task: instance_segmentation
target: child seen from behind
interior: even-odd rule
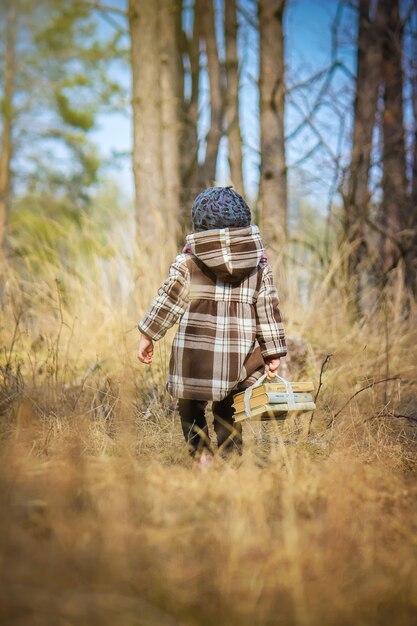
[[[205,463],[212,458],[213,450],[209,436],[205,413],[207,402],[211,401],[218,447],[220,452],[227,457],[232,451],[242,454],[242,425],[233,421],[233,395],[251,385],[264,373],[266,364],[272,373],[278,369],[280,358],[287,354],[284,328],[277,293],[258,227],[251,224],[251,212],[245,200],[230,187],[210,187],[199,194],[192,205],[192,218],[193,232],[186,237],[186,246],[170,267],[169,276],[159,290],[148,311],[138,325],[141,335],[138,348],[138,357],[141,362],[150,365],[153,355],[153,342],[162,338],[170,327],[179,319],[179,326],[173,341],[169,367],[167,389],[171,396],[177,399],[182,428],[190,453],[198,463]]]

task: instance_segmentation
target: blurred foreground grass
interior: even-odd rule
[[[130,330],[152,294],[141,293],[138,313],[133,316],[121,304],[112,308],[91,285],[78,284],[69,288],[72,304],[68,305],[59,285],[47,281],[34,285],[14,284],[14,296],[6,299],[1,321],[0,430],[0,479],[1,623],[15,626],[108,625],[260,626],[279,625],[415,625],[417,610],[417,430],[415,310],[406,321],[398,313],[394,296],[373,309],[362,325],[349,323],[346,304],[334,292],[317,290],[307,310],[292,295],[284,307],[288,333],[308,340],[303,363],[292,360],[291,378],[312,378],[318,385],[321,366],[327,354],[333,355],[324,372],[317,410],[308,433],[310,415],[283,425],[246,423],[244,457],[225,463],[220,459],[204,473],[191,470],[174,405],[163,393],[170,341],[159,343],[153,369],[141,368],[135,359],[136,331]],[[353,397],[358,387],[387,378],[396,379],[375,385]]]

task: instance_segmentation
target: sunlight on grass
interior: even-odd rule
[[[415,312],[402,321],[388,292],[362,324],[350,322],[348,308],[329,278],[311,298],[311,306],[302,308],[290,284],[288,299],[282,303],[289,338],[301,336],[305,343],[304,356],[287,358],[291,378],[309,377],[318,385],[325,356],[332,355],[323,371],[316,412],[283,423],[245,423],[243,456],[226,463],[219,458],[206,472],[192,471],[173,402],[164,391],[171,335],[157,344],[155,363],[151,369],[140,366],[134,355],[138,334],[134,326],[153,294],[154,286],[140,281],[135,301],[111,303],[102,289],[101,278],[118,260],[110,258],[100,267],[89,267],[93,281],[72,272],[55,281],[53,270],[36,283],[8,275],[5,310],[1,323],[1,476],[2,624],[205,625],[412,624],[417,608],[417,585],[414,574],[417,562],[416,411]]]

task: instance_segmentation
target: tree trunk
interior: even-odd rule
[[[182,62],[180,52],[180,41],[182,4],[181,0],[159,0],[160,4],[159,28],[161,63],[160,81],[161,85],[161,152],[164,202],[163,207],[168,233],[172,233],[174,241],[178,235],[180,210],[181,176],[180,169],[180,115],[182,100],[181,88]]]
[[[228,140],[228,156],[230,168],[230,174],[233,185],[240,194],[244,195],[244,187],[242,169],[242,143],[239,119],[239,81],[238,66],[237,43],[237,21],[236,0],[225,0],[225,30],[226,52],[226,76],[227,80],[226,111],[227,134]]]
[[[161,98],[159,81],[160,75],[160,63],[158,41],[158,2],[147,2],[147,0],[129,0],[129,21],[131,41],[133,119],[133,162],[136,196],[136,221],[138,242],[145,244],[160,224],[155,224],[155,219],[162,218],[160,214],[163,198],[162,164],[160,147],[161,143]]]
[[[285,153],[284,117],[285,107],[284,35],[283,30],[283,18],[285,6],[285,0],[259,0],[260,58],[260,107],[261,153],[260,207],[262,231],[268,244],[276,240],[281,244],[285,243],[287,236],[287,175]]]
[[[412,66],[411,86],[412,90],[412,105],[414,122],[413,161],[411,188],[409,228],[411,232],[410,243],[408,255],[408,266],[406,275],[407,283],[411,290],[415,298],[417,298],[417,44],[414,39],[413,51],[414,51]]]
[[[189,99],[183,103],[182,122],[181,155],[181,183],[182,187],[181,200],[181,214],[180,218],[182,230],[187,231],[191,226],[191,203],[200,190],[198,178],[198,139],[197,134],[199,90],[200,64],[201,13],[200,0],[195,0],[193,32],[191,39],[183,38],[183,54],[188,57],[191,88]]]
[[[414,120],[414,131],[413,154],[413,162],[412,179],[411,196],[412,204],[415,212],[417,209],[417,67],[416,67],[412,83],[413,114]]]
[[[370,16],[370,0],[360,0],[359,9],[359,22],[357,46],[357,71],[352,149],[348,192],[345,201],[345,237],[349,243],[354,244],[354,248],[349,258],[348,265],[348,273],[354,283],[356,300],[356,310],[360,311],[361,294],[365,286],[361,283],[364,275],[358,268],[367,255],[366,221],[369,215],[369,208],[370,196],[368,186],[371,161],[372,139],[377,107],[378,86],[381,79],[381,53],[379,24],[380,18],[378,10],[374,21]]]
[[[132,82],[133,106],[133,165],[135,182],[137,242],[141,257],[149,260],[153,268],[164,267],[166,260],[162,251],[169,257],[175,248],[179,217],[180,168],[179,151],[179,46],[178,37],[179,3],[175,0],[158,0],[152,3],[145,0],[129,0],[129,24],[131,39]],[[156,236],[159,246],[155,245]]]
[[[0,158],[0,269],[4,267],[6,259],[7,236],[6,233],[11,200],[12,177],[11,172],[11,163],[13,150],[12,141],[12,135],[14,112],[13,101],[15,82],[15,55],[17,24],[17,16],[16,3],[12,0],[8,2],[6,21],[5,25],[6,31],[6,38],[4,62],[4,91],[2,107],[2,123],[3,133]]]
[[[414,122],[413,160],[411,195],[412,207],[414,207],[414,213],[417,213],[417,38],[414,38],[412,46],[411,80],[411,90],[412,106]],[[417,5],[414,12],[417,19]]]
[[[201,166],[199,179],[201,187],[212,185],[215,180],[217,159],[220,140],[221,139],[223,106],[222,102],[221,73],[218,55],[215,33],[215,20],[213,4],[213,0],[201,0],[201,8],[202,30],[204,36],[207,58],[207,64],[210,86],[210,128],[207,137],[206,155],[204,164]]]
[[[384,90],[383,139],[383,163],[384,171],[382,184],[383,190],[383,198],[381,220],[382,227],[386,232],[382,246],[383,264],[382,268],[384,273],[396,266],[400,258],[400,247],[395,241],[401,242],[402,236],[401,231],[407,226],[406,169],[403,110],[402,29],[399,10],[399,0],[380,0],[384,23],[382,47]]]

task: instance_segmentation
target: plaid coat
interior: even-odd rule
[[[257,225],[240,228],[227,228],[194,233],[187,236],[187,252],[177,256],[169,271],[169,276],[159,290],[148,311],[138,325],[139,330],[155,341],[163,337],[167,330],[179,319],[179,327],[173,342],[169,368],[167,390],[173,397],[206,400],[221,400],[237,387],[247,387],[263,374],[266,357],[281,357],[287,353],[282,317],[278,305],[278,294],[273,282],[271,270],[264,255],[264,247]]]

